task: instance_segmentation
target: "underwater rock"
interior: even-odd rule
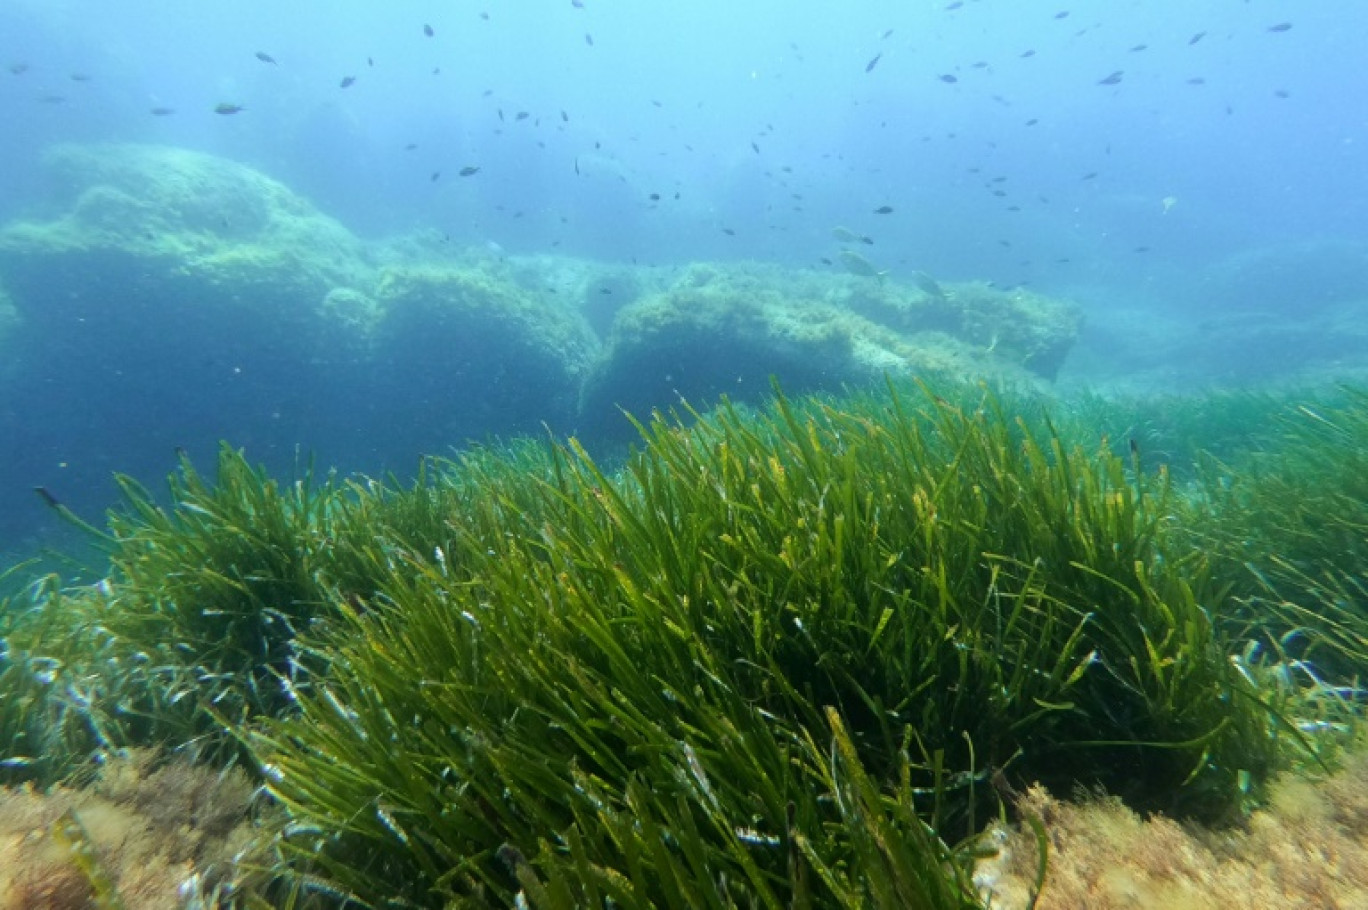
[[[52,203],[61,214],[48,221],[19,221],[0,230],[0,264],[21,310],[43,310],[43,318],[61,319],[65,314],[64,299],[75,305],[91,294],[107,298],[119,285],[110,278],[121,273],[137,281],[141,298],[151,296],[177,305],[189,299],[204,307],[220,304],[293,309],[316,306],[330,288],[359,283],[368,273],[364,246],[342,226],[278,182],[246,166],[222,158],[178,148],[137,145],[59,145],[45,159],[58,189]],[[37,297],[56,307],[33,307]]]
[[[564,425],[573,418],[582,381],[596,352],[597,341],[583,318],[575,311],[518,284],[496,266],[409,265],[383,268],[374,296],[382,316],[374,327],[375,380],[380,389],[390,389],[387,398],[390,418],[402,421],[405,411],[428,411],[428,422],[440,420],[444,446],[491,433],[536,432],[542,424]]]
[[[14,403],[13,427],[50,426],[54,451],[34,456],[36,464],[65,460],[64,451],[99,448],[129,470],[142,459],[130,451],[110,452],[111,439],[159,453],[225,438],[266,451],[357,449],[370,458],[409,465],[416,456],[496,433],[539,430],[572,418],[583,373],[596,343],[581,315],[542,289],[530,288],[487,248],[461,251],[436,234],[389,242],[364,242],[287,187],[244,164],[185,149],[139,145],[61,145],[46,156],[55,189],[42,214],[0,227],[0,271],[21,322],[14,341],[32,354],[0,392],[0,404]]]
[[[1001,291],[979,283],[947,284],[938,296],[917,285],[858,276],[801,271],[754,263],[696,264],[684,268],[671,282],[618,311],[608,334],[604,355],[585,388],[584,413],[589,420],[609,421],[618,406],[638,415],[685,400],[708,403],[722,394],[751,400],[767,394],[772,375],[790,392],[878,380],[885,374],[952,374],[962,376],[997,376],[1025,380],[1053,378],[1079,331],[1081,316],[1072,305],[1023,291]]]

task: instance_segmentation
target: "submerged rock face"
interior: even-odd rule
[[[586,416],[606,415],[615,404],[638,414],[683,398],[705,404],[723,393],[742,398],[768,393],[768,377],[776,375],[790,392],[877,380],[886,373],[993,375],[1020,379],[1053,378],[1079,331],[1080,312],[1069,304],[1021,291],[1002,291],[981,283],[939,285],[923,277],[921,286],[876,277],[799,271],[745,262],[737,265],[694,264],[616,313],[604,351],[583,397]]]
[[[91,479],[154,461],[159,476],[173,446],[205,449],[224,436],[270,462],[272,449],[290,459],[299,443],[362,470],[411,465],[418,452],[441,452],[472,437],[556,429],[630,431],[619,408],[639,414],[686,399],[705,408],[721,394],[754,399],[768,394],[771,375],[793,392],[911,372],[1050,377],[1072,342],[1079,319],[1068,305],[973,284],[939,286],[923,275],[917,283],[748,263],[639,268],[551,256],[508,257],[494,246],[454,252],[444,238],[425,233],[383,242],[363,241],[277,181],[239,163],[184,149],[137,145],[56,146],[47,157],[56,188],[43,214],[0,227],[0,280],[13,302],[8,310],[0,299],[0,344],[15,353],[0,375],[0,436],[26,437],[34,451],[0,451],[12,461],[71,464],[73,452],[98,450],[104,460],[88,465]],[[31,445],[44,425],[48,451]]]
[[[578,311],[516,277],[500,259],[416,248],[439,264],[416,262],[380,244],[367,244],[281,184],[250,168],[202,153],[151,146],[63,146],[48,158],[62,188],[43,214],[0,228],[0,279],[14,306],[0,305],[0,350],[14,352],[0,376],[0,455],[19,475],[69,491],[98,489],[114,469],[159,477],[177,446],[208,453],[221,437],[243,446],[277,470],[290,470],[299,445],[318,452],[322,460],[370,471],[413,468],[418,452],[441,453],[472,438],[570,427],[582,378],[596,350],[592,333]],[[0,539],[5,536],[7,504],[0,495]]]

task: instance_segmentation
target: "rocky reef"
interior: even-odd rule
[[[372,470],[410,464],[414,455],[489,436],[556,430],[627,429],[620,408],[639,414],[686,399],[706,406],[723,393],[742,400],[767,394],[771,375],[789,389],[832,389],[893,374],[942,373],[1030,380],[1053,377],[1078,332],[1079,312],[1064,302],[975,283],[937,285],[743,262],[647,268],[546,256],[508,256],[495,248],[459,250],[426,233],[383,241],[364,241],[281,183],[243,164],[184,149],[141,145],[64,145],[49,150],[53,192],[42,209],[0,228],[0,278],[13,304],[0,303],[0,341],[17,351],[0,393],[11,435],[45,423],[50,447],[35,463],[80,466],[72,452],[102,450],[89,479],[154,458],[159,469],[174,446],[205,447],[225,436],[264,454],[292,452],[302,440],[326,458]],[[109,439],[138,440],[146,452],[122,450]]]

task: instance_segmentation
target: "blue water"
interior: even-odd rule
[[[261,170],[371,242],[430,229],[452,248],[654,267],[750,260],[814,269],[832,257],[834,225],[872,237],[871,256],[895,277],[920,269],[942,281],[983,280],[1069,299],[1083,308],[1088,324],[1058,381],[1148,389],[1358,377],[1368,361],[1368,161],[1368,9],[1358,0],[1240,0],[873,2],[632,2],[536,0],[430,3],[4,0],[0,10],[0,222],[58,217],[70,192],[42,161],[58,143],[146,143],[204,151]],[[57,526],[31,489],[41,484],[87,515],[112,502],[114,470],[154,481],[172,466],[177,445],[204,462],[222,438],[284,473],[311,452],[346,471],[410,470],[418,457],[487,434],[538,430],[536,399],[500,400],[509,380],[487,362],[489,399],[444,402],[441,382],[360,372],[345,361],[310,371],[269,356],[249,385],[231,386],[222,341],[182,324],[165,349],[120,336],[90,338],[55,317],[42,333],[0,349],[0,552],[44,543]],[[136,289],[113,281],[100,307],[137,307]],[[279,339],[247,334],[232,351],[267,349]]]

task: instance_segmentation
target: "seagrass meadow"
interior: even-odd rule
[[[46,906],[974,908],[990,901],[994,832],[1013,826],[1023,904],[1049,900],[1059,811],[1042,794],[1107,793],[1109,807],[1235,832],[1289,780],[1326,780],[1356,756],[1368,638],[1368,393],[1346,388],[1142,402],[1044,399],[1036,393],[945,382],[807,398],[655,416],[638,424],[634,450],[608,462],[571,440],[520,441],[426,462],[414,483],[316,473],[275,480],[226,445],[210,478],[184,459],[162,494],[122,478],[123,504],[90,532],[108,558],[93,586],[10,568],[0,618],[0,772],[12,801],[62,793],[63,808],[17,826],[50,846],[41,861],[0,838],[0,852],[73,870]],[[149,882],[147,859],[103,845],[91,808],[70,793],[103,786],[109,814],[170,816],[165,881]],[[0,907],[14,903],[35,878],[0,876]],[[164,788],[108,785],[120,774],[185,782]]]

